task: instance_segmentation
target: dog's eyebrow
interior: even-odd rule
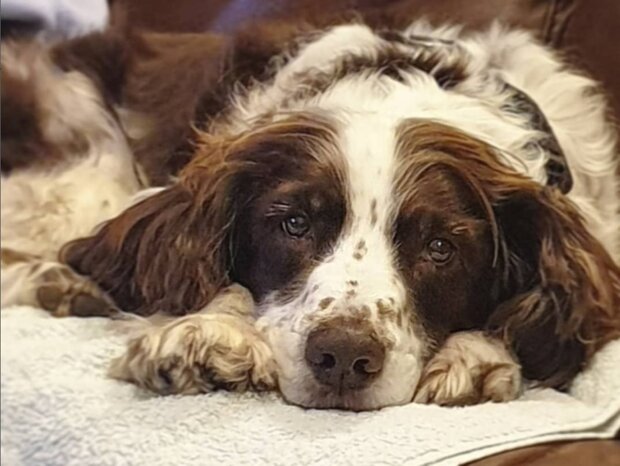
[[[476,231],[483,223],[484,225],[484,220],[472,219],[467,219],[469,220],[457,221],[449,224],[448,228],[451,234],[458,236],[470,235]]]
[[[271,204],[268,209],[265,215],[268,217],[275,216],[288,212],[292,208],[292,204],[288,202],[282,201],[278,201]]]

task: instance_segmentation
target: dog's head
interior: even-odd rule
[[[287,400],[304,406],[369,409],[411,401],[424,362],[452,331],[483,328],[504,338],[517,354],[526,376],[558,387],[568,383],[594,348],[619,333],[617,311],[620,305],[620,272],[602,246],[589,234],[575,206],[554,188],[546,188],[504,166],[491,147],[457,129],[430,121],[404,120],[394,126],[368,116],[343,120],[305,113],[269,122],[241,135],[225,139],[204,136],[196,158],[185,170],[176,184],[137,204],[102,227],[94,236],[71,243],[64,249],[64,259],[78,271],[92,277],[126,310],[148,314],[157,311],[180,314],[203,308],[226,283],[237,282],[249,288],[257,302],[258,323],[268,338],[278,362],[280,387]]]

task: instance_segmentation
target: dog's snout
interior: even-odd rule
[[[322,384],[339,391],[346,389],[360,389],[365,387],[380,374],[383,367],[385,356],[385,350],[383,345],[367,331],[362,331],[352,328],[344,328],[325,327],[314,330],[309,334],[306,345],[305,358],[313,373],[316,380]]]

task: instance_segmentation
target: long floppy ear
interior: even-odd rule
[[[497,251],[497,283],[493,290],[486,330],[505,340],[517,355],[525,377],[551,387],[565,387],[595,352],[608,341],[620,337],[620,269],[602,245],[589,231],[577,207],[556,188],[542,186],[501,163],[497,153],[487,144],[455,129],[438,123],[411,120],[408,152],[430,150],[452,156],[451,162],[479,195],[493,224]]]
[[[489,329],[501,335],[511,344],[522,365],[525,377],[539,381],[544,385],[561,388],[566,386],[589,359],[591,355],[605,343],[620,336],[620,269],[604,248],[589,232],[575,205],[554,188],[545,188],[523,179],[513,184],[506,179],[506,190],[496,202],[495,211],[500,230],[504,274],[502,278],[500,303],[488,322]]]
[[[180,315],[199,309],[208,303],[222,286],[228,283],[227,273],[229,260],[227,256],[231,215],[225,188],[216,183],[209,183],[196,192],[189,183],[172,186],[133,206],[105,224],[93,236],[76,240],[66,245],[61,252],[61,260],[82,274],[89,277],[111,296],[124,311],[146,314],[162,311],[171,314]]]

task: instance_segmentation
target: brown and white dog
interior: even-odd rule
[[[2,304],[40,305],[56,315],[105,315],[121,311],[146,316],[164,314],[177,317],[147,328],[113,364],[111,375],[163,393],[196,393],[217,389],[279,389],[287,401],[304,406],[366,410],[416,401],[455,404],[510,400],[519,394],[523,378],[564,389],[600,346],[620,335],[620,220],[615,131],[607,120],[605,103],[592,80],[572,71],[527,33],[494,27],[476,34],[417,22],[403,29],[377,29],[359,22],[303,31],[290,26],[256,28],[228,40],[209,35],[153,35],[111,31],[46,48],[30,43],[2,47],[2,131]]]

